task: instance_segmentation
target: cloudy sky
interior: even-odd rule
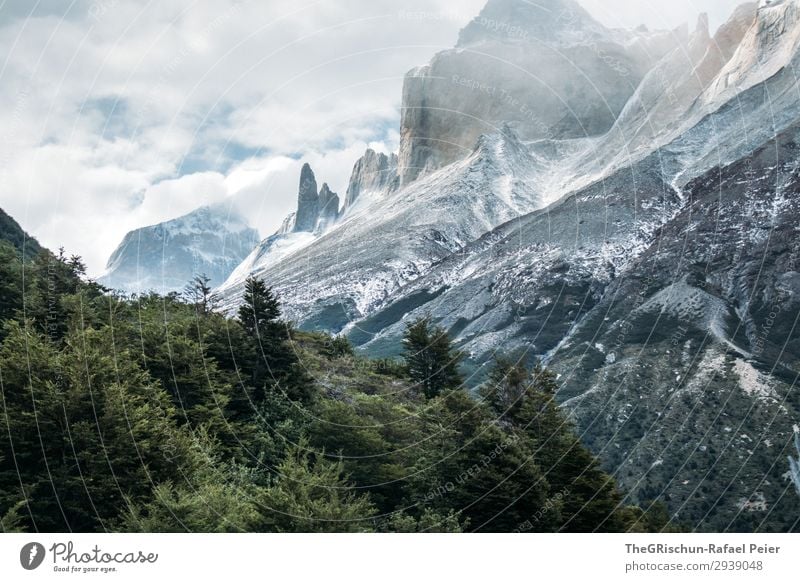
[[[427,62],[436,51],[453,46],[460,28],[479,12],[484,0],[0,0],[0,205],[46,246],[84,255],[93,276],[101,273],[108,257],[128,230],[183,215],[203,204],[234,200],[266,236],[293,207],[301,161],[310,161],[321,181],[343,193],[353,164],[367,146],[386,151],[397,149],[402,76],[410,67]],[[644,23],[653,28],[673,28],[708,11],[714,26],[724,20],[738,2],[733,0],[582,0],[583,5],[606,25],[629,27]]]

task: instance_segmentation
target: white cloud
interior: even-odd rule
[[[44,244],[84,255],[92,273],[98,272],[127,230],[178,216],[200,205],[231,197],[266,235],[294,205],[301,162],[310,161],[320,182],[326,181],[343,196],[352,164],[368,145],[385,150],[396,149],[402,77],[411,66],[426,62],[436,51],[453,46],[459,29],[479,12],[485,0],[271,0],[265,2],[254,0],[80,0],[70,3],[45,0],[32,12],[28,0],[6,0],[0,10],[0,87],[0,204]],[[605,20],[656,19],[643,5],[665,12],[669,26],[681,12],[691,17],[706,5],[731,8],[736,1],[699,0],[680,9],[638,0],[585,0]]]

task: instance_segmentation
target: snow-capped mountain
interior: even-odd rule
[[[327,184],[323,184],[322,189],[318,188],[316,177],[309,164],[304,164],[301,171],[298,195],[297,210],[287,217],[279,230],[259,243],[237,267],[230,275],[230,280],[242,282],[250,275],[278,262],[284,257],[292,254],[309,245],[328,230],[335,225],[340,216],[339,203],[339,196],[331,191]],[[227,278],[223,283],[222,287],[228,286]]]
[[[595,20],[574,0],[551,0],[544,2],[489,0],[482,12],[462,31],[456,48],[436,54],[429,64],[412,70],[406,76],[403,94],[399,171],[401,184],[407,184],[419,176],[462,158],[471,150],[480,135],[495,132],[505,123],[511,124],[522,140],[579,138],[602,135],[609,130],[652,64],[675,45],[675,35],[642,30],[627,32],[609,30]]]
[[[562,398],[583,435],[638,502],[665,498],[675,516],[700,529],[783,530],[785,515],[798,515],[797,498],[785,494],[785,453],[800,415],[800,403],[791,389],[800,365],[795,323],[800,315],[797,257],[800,121],[798,0],[742,4],[713,37],[703,16],[691,34],[609,31],[571,3],[494,0],[462,33],[458,48],[437,55],[429,66],[410,72],[404,91],[401,147],[396,178],[369,195],[360,194],[331,228],[240,268],[222,287],[229,308],[235,307],[246,275],[260,275],[279,291],[286,315],[303,327],[347,334],[360,349],[373,355],[397,355],[406,321],[425,315],[446,328],[470,357],[467,368],[473,386],[485,376],[485,366],[497,352],[520,351],[543,358],[561,374]],[[585,72],[599,75],[596,89],[576,91]],[[558,100],[541,96],[539,75],[545,75]],[[489,64],[504,58],[514,73]],[[557,60],[558,52],[570,55],[570,65]],[[520,23],[512,32],[503,22]]]
[[[259,241],[258,232],[249,226],[246,220],[226,205],[220,204],[200,208],[184,216],[159,224],[138,229],[127,234],[109,259],[106,271],[98,280],[103,285],[129,293],[142,293],[152,291],[163,293],[181,291],[195,275],[204,274],[210,278],[212,285],[223,282]]]
[[[665,148],[675,151],[675,141],[683,148],[682,162],[686,167],[678,180],[683,184],[711,168],[739,158],[793,123],[796,118],[797,82],[795,71],[800,62],[797,37],[800,32],[797,0],[758,5],[751,2],[740,5],[712,38],[709,33],[707,16],[701,14],[695,31],[686,41],[664,57],[645,77],[608,133],[591,141],[582,154],[576,157],[570,176],[576,176],[577,182],[562,183],[553,193],[557,198],[578,185],[586,185]]]
[[[425,176],[402,187],[403,158],[402,147],[398,180],[367,197],[343,214],[335,226],[322,235],[267,239],[222,287],[233,305],[247,275],[264,275],[283,295],[288,314],[300,324],[335,330],[349,329],[393,301],[403,301],[409,288],[454,253],[463,254],[465,246],[504,223],[584,190],[602,193],[613,183],[627,196],[639,191],[642,184],[639,164],[660,165],[658,181],[677,191],[691,179],[724,162],[738,159],[790,125],[798,115],[793,63],[798,53],[784,54],[791,41],[772,37],[778,14],[784,15],[783,33],[794,39],[793,2],[758,9],[754,4],[742,5],[712,39],[705,16],[700,18],[696,30],[654,64],[632,91],[608,130],[603,135],[573,139],[540,139],[524,142],[517,133],[520,123],[500,124],[501,128],[476,139],[469,156],[436,171],[433,163]],[[488,44],[523,53],[538,52],[537,21],[529,11],[541,10],[521,2],[495,0],[462,34],[461,45]],[[747,61],[745,47],[770,44],[761,37],[769,37],[773,46],[779,47],[785,66],[762,83],[743,86],[734,99],[720,101],[719,83],[734,62]],[[579,9],[569,18],[559,18],[544,30],[542,42],[569,46],[576,39],[620,38],[620,32],[607,31]],[[443,113],[431,99],[444,98],[440,86],[430,86],[411,98],[405,91],[403,108],[423,112],[428,120]],[[518,13],[521,28],[515,36],[486,29],[486,22],[504,22],[498,16]],[[571,2],[553,2],[549,14],[569,13]],[[485,94],[464,106],[468,112],[475,103],[496,101],[496,96]],[[465,69],[474,68],[463,46],[455,52],[465,59]],[[451,50],[435,57],[433,63],[450,57]],[[628,240],[623,244],[638,249],[643,243]],[[422,97],[428,108],[412,105]],[[448,92],[457,96],[460,90],[452,84]],[[454,138],[447,134],[442,142],[454,143]],[[451,118],[449,127],[464,126]],[[608,96],[594,93],[600,103]],[[512,76],[510,86],[514,87],[519,78]]]
[[[242,291],[246,277],[252,275],[265,277],[285,299],[284,306],[287,316],[309,325],[340,331],[352,321],[365,316],[407,283],[421,276],[432,266],[490,230],[516,217],[523,215],[542,205],[536,186],[536,173],[544,173],[547,161],[532,154],[508,126],[500,132],[480,139],[468,157],[424,178],[397,192],[390,189],[361,196],[331,229],[321,234],[295,233],[267,238],[218,291],[234,307]]]

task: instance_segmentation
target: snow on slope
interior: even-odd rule
[[[781,50],[770,66],[781,61],[785,66],[765,82],[742,90],[731,98],[708,91],[731,62],[746,61],[747,46],[792,47],[798,26],[792,16],[797,0],[759,9],[752,3],[741,6],[711,39],[707,19],[701,16],[696,31],[680,46],[662,59],[643,81],[610,132],[601,138],[535,141],[525,148],[508,128],[505,139],[482,137],[472,155],[399,190],[366,195],[331,231],[320,238],[277,245],[269,239],[266,244],[281,250],[260,263],[251,261],[222,287],[234,307],[245,272],[265,276],[283,292],[285,306],[292,318],[309,325],[338,331],[385,305],[409,295],[400,289],[428,274],[430,268],[450,255],[460,256],[465,246],[503,222],[567,198],[569,194],[598,183],[600,189],[619,172],[631,172],[629,194],[637,189],[637,163],[652,157],[659,164],[659,175],[680,198],[680,188],[692,178],[728,160],[736,160],[791,124],[798,116],[798,94],[792,66],[798,57]],[[605,268],[589,265],[619,265],[619,258],[609,257],[626,249],[632,259],[643,248],[641,228],[644,222],[619,247],[602,244],[586,254],[586,268],[599,274]],[[461,265],[468,272],[480,272],[481,266]],[[776,21],[784,22],[777,37],[774,33]],[[647,226],[652,230],[663,217],[659,216]]]
[[[142,228],[128,233],[109,259],[105,273],[99,278],[99,282],[111,288],[130,293],[142,293],[152,291],[163,293],[182,290],[195,275],[206,274],[214,285],[224,281],[259,240],[258,232],[250,227],[245,219],[223,204],[203,207],[179,218],[155,225]]]
[[[671,143],[681,141],[683,171],[677,183],[681,185],[714,166],[735,160],[793,123],[795,110],[789,102],[798,100],[796,71],[800,63],[798,51],[800,36],[799,0],[786,0],[758,6],[753,2],[740,5],[712,38],[709,34],[707,17],[701,16],[694,32],[687,41],[668,54],[647,74],[607,135],[592,140],[583,154],[576,157],[568,176],[575,176],[552,191],[552,200],[561,197],[577,186],[582,187],[635,163],[663,148],[672,149]],[[748,115],[737,117],[730,112],[737,108],[748,111]],[[743,94],[754,103],[742,103]],[[770,90],[759,93],[759,89],[767,86]],[[689,135],[694,136],[694,143],[689,144]]]
[[[361,317],[405,283],[423,275],[431,265],[501,224],[538,208],[542,204],[534,177],[545,168],[544,161],[532,155],[508,127],[501,133],[482,137],[469,157],[414,183],[399,191],[361,199],[357,210],[320,237],[295,252],[279,256],[251,273],[265,278],[282,296],[289,317],[303,322],[313,313],[329,308],[335,311],[330,317],[333,328],[342,329],[352,318]],[[225,283],[220,290],[232,307],[241,293],[244,269]]]

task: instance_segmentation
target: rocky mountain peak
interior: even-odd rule
[[[186,215],[158,224],[141,228],[127,233],[108,261],[106,271],[99,279],[103,285],[130,293],[139,293],[153,290],[163,293],[182,290],[188,281],[198,274],[206,274],[215,286],[223,283],[260,240],[258,231],[250,227],[245,217],[226,204],[201,207]]]
[[[596,21],[575,0],[538,0],[534,2],[523,0],[489,0],[481,13],[461,31],[457,47],[461,48],[487,41],[518,42],[535,41],[557,41],[562,35],[580,31],[594,35],[604,35],[605,29]]]
[[[722,103],[733,95],[765,81],[785,68],[797,65],[800,42],[800,0],[774,0],[770,2],[762,1],[752,15],[752,4],[739,7],[726,26],[747,26],[746,31],[736,50],[704,97],[705,102],[710,108]]]
[[[308,163],[303,165],[301,172],[298,197],[298,207],[295,220],[294,232],[312,232],[315,230],[319,216],[319,198],[317,182],[313,171]]]
[[[340,198],[337,193],[332,192],[327,183],[323,183],[319,193],[319,213],[317,225],[317,230],[325,230],[337,220],[339,213]]]
[[[671,39],[642,33],[631,35],[614,33],[597,22],[575,0],[489,0],[481,14],[463,29],[456,49],[438,53],[427,66],[414,68],[405,78],[401,111],[399,181],[401,187],[469,155],[479,135],[493,131],[504,122],[511,122],[523,141],[559,140],[603,135],[611,128],[655,59],[672,49]]]
[[[709,42],[711,38],[709,21],[709,17],[707,13],[701,13],[698,17],[693,40]]]
[[[387,155],[383,153],[379,153],[371,149],[367,149],[365,154],[355,163],[347,191],[344,209],[351,207],[362,193],[385,190],[389,189],[396,179],[397,173],[398,158],[395,154]]]

